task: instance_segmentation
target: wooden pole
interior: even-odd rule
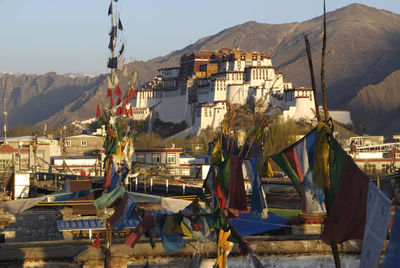
[[[105,263],[105,268],[106,268],[110,267],[111,251],[111,238],[112,234],[111,231],[111,227],[109,223],[107,221],[106,226],[106,246]]]
[[[322,52],[321,67],[321,86],[323,98],[324,116],[326,122],[329,118],[329,115],[327,107],[327,102],[325,82],[325,64],[326,44],[326,18],[326,9],[325,0],[324,1],[324,20],[323,25],[324,29],[323,42]]]
[[[316,112],[317,120],[320,121],[321,121],[321,119],[319,109],[318,96],[316,90],[315,80],[313,67],[312,58],[309,40],[308,41],[308,37],[305,33],[304,36],[306,47],[307,54],[308,58],[310,73],[311,80],[314,97],[315,108]]]

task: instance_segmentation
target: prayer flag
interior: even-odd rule
[[[244,166],[247,176],[250,181],[252,186],[251,205],[251,214],[259,218],[264,219],[268,217],[268,208],[266,200],[266,196],[262,186],[261,178],[260,178],[257,166],[259,162],[264,160],[253,158],[252,159],[244,161]]]
[[[230,168],[229,195],[228,193],[229,199],[229,207],[235,209],[242,210],[246,210],[247,208],[246,192],[244,186],[243,174],[242,167],[242,163],[237,156],[230,156]]]
[[[108,15],[111,15],[112,13],[112,4],[111,2],[108,10]]]
[[[315,128],[304,137],[280,153],[275,154],[271,156],[272,158],[284,172],[288,175],[297,191],[300,195],[302,200],[303,212],[326,212],[325,207],[323,202],[325,198],[324,189],[319,188],[314,183],[313,169],[314,167],[314,159],[320,157],[315,154],[315,150],[317,145],[317,128]]]
[[[124,50],[125,46],[123,43],[120,49],[119,54],[119,55],[123,55],[122,54]]]
[[[96,238],[95,242],[92,243],[92,246],[97,248],[101,248],[100,237],[98,232]]]
[[[113,85],[109,76],[107,74],[107,82],[109,91],[111,91],[111,88],[113,88]],[[109,96],[108,94],[107,97]]]
[[[388,246],[386,250],[386,253],[382,268],[400,267],[400,209],[397,207],[395,207],[395,211],[391,229],[390,237]]]
[[[117,57],[112,57],[114,58],[109,58],[108,62],[107,67],[113,69],[117,68]]]
[[[391,201],[386,197],[384,193],[377,188],[372,182],[369,182],[368,187],[367,210],[365,230],[363,241],[362,252],[360,260],[360,267],[377,267],[378,265],[383,245],[386,238],[390,218],[391,206]]]
[[[111,94],[110,99],[110,107],[112,108],[114,106],[113,97]]]
[[[117,36],[117,26],[112,26],[111,30],[109,34],[110,36],[116,38]]]
[[[231,173],[230,175],[231,163],[231,158],[228,156],[222,164],[218,166],[218,182],[221,191],[225,198],[229,198],[230,183],[230,179]]]
[[[133,109],[131,104],[128,112],[128,113],[132,118],[133,116]]]
[[[107,219],[108,223],[113,227],[116,223],[121,217],[127,204],[129,198],[129,194],[125,192],[124,196],[118,204],[114,211],[113,215]]]
[[[113,36],[110,36],[110,39],[108,47],[111,51],[112,50],[114,46],[114,40]]]
[[[130,99],[131,99],[135,98],[137,94],[136,90],[132,87],[129,92],[128,97]]]
[[[123,29],[123,27],[120,19],[119,18],[118,25],[118,29],[122,31]]]
[[[350,239],[362,239],[364,234],[364,230],[366,215],[366,209],[368,190],[368,184],[369,178],[361,171],[350,157],[344,152],[345,155],[336,154],[335,158],[347,158],[347,161],[342,170],[336,170],[335,174],[342,174],[340,178],[334,178],[340,181],[334,201],[329,211],[327,220],[320,238],[327,244],[331,245],[344,242]],[[335,167],[330,167],[330,169],[335,169]],[[334,140],[332,137],[330,141]]]
[[[95,205],[98,210],[104,209],[106,207],[110,205],[125,192],[125,188],[121,185],[109,193],[103,195],[95,200],[94,200],[93,204]]]
[[[119,79],[117,75],[116,76],[115,72],[113,72],[113,81],[112,82],[113,86],[115,86],[119,85]]]
[[[107,97],[112,97],[112,91],[110,87],[109,87],[107,91]]]
[[[142,221],[131,233],[126,239],[125,244],[130,246],[132,248],[134,247],[142,235],[148,230],[153,227],[154,227],[154,220],[151,212],[145,211],[145,213]]]
[[[125,58],[121,57],[119,62],[118,63],[118,68],[117,66],[118,70],[122,71],[124,66],[124,59]]]
[[[96,114],[96,118],[98,118],[101,114],[101,110],[99,104],[97,107]]]
[[[114,94],[120,97],[122,94],[122,92],[119,85],[117,85],[115,91],[114,89]]]
[[[324,190],[329,183],[328,175],[328,165],[329,151],[328,136],[331,132],[330,128],[326,124],[322,122],[318,122],[317,129],[317,135],[316,140],[315,151],[313,175],[313,183],[320,189]]]

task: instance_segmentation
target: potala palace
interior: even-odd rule
[[[218,127],[223,119],[227,109],[227,103],[241,105],[252,103],[260,111],[269,111],[268,107],[280,107],[271,112],[280,112],[285,120],[289,118],[311,120],[315,119],[315,109],[312,88],[294,88],[290,82],[284,82],[282,73],[275,71],[270,56],[261,52],[248,52],[237,49],[222,48],[222,50],[210,52],[208,49],[181,56],[180,67],[158,69],[158,75],[139,89],[133,104],[133,114],[135,120],[144,120],[156,115],[161,121],[177,123],[186,122],[189,127],[186,131],[185,135],[198,133],[202,129],[209,127],[214,129]],[[331,118],[346,124],[351,123],[350,113],[346,111],[330,111]]]

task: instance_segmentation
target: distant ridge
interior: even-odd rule
[[[327,13],[327,26],[328,36],[326,66],[326,80],[329,109],[349,108],[355,113],[354,117],[363,123],[370,134],[389,134],[394,131],[400,132],[400,126],[390,126],[392,121],[384,129],[370,120],[357,116],[357,112],[363,109],[367,111],[369,106],[374,106],[378,98],[371,97],[368,102],[354,100],[360,90],[371,84],[378,84],[395,71],[400,69],[400,15],[385,10],[381,10],[358,4],[353,4]],[[203,49],[215,50],[225,46],[265,52],[271,54],[276,70],[282,71],[285,81],[291,81],[296,86],[310,87],[310,81],[303,37],[303,33],[307,33],[311,42],[315,73],[319,81],[322,38],[322,15],[307,21],[283,24],[265,24],[252,21],[223,30],[213,35],[201,38],[196,42],[182,49],[174,51],[163,57],[157,57],[146,62],[138,61],[127,64],[130,72],[134,69],[138,72],[137,86],[149,80],[155,75],[158,68],[178,66],[181,55]],[[86,77],[68,77],[50,73],[31,78],[27,75],[18,76],[10,75],[0,75],[0,97],[6,94],[15,115],[9,121],[11,125],[19,123],[41,124],[44,122],[53,125],[78,119],[85,119],[94,115],[97,104],[101,100],[105,101],[106,85],[104,75],[92,78]],[[64,99],[49,109],[39,109],[27,119],[25,115],[27,108],[42,107],[44,100],[49,101],[53,98]],[[384,115],[389,118],[399,118],[400,110],[394,109]],[[379,95],[383,88],[378,87],[374,93]],[[373,120],[382,121],[379,117]],[[398,86],[394,91],[399,91]],[[399,85],[400,80],[396,80]]]

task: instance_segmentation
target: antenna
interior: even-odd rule
[[[4,117],[4,124],[3,128],[4,132],[4,143],[7,144],[7,114],[8,116],[7,107],[6,108],[7,101],[6,96],[4,96],[4,104],[3,108],[4,112],[3,111]]]

